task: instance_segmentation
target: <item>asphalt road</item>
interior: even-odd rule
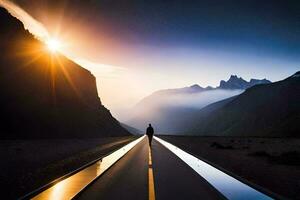
[[[210,185],[201,177],[175,155],[156,141],[153,139],[152,151],[152,166],[149,161],[150,157],[149,153],[148,140],[145,138],[131,150],[106,172],[80,194],[76,199],[103,199],[107,200],[134,199],[142,200],[151,199],[149,196],[149,188],[154,188],[155,194],[155,199],[190,199],[223,199],[222,195]],[[153,183],[150,183],[148,176],[151,177],[148,173],[151,166],[153,170]]]

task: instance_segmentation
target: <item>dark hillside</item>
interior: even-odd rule
[[[299,137],[300,129],[299,125],[300,121],[300,71],[285,80],[274,83],[254,86],[248,89],[243,93],[239,95],[229,102],[215,110],[204,115],[205,108],[195,115],[194,114],[192,125],[189,132],[198,135],[231,136],[240,136],[285,137]]]
[[[0,115],[1,119],[0,124],[0,139],[15,138],[62,138],[116,136],[125,135],[129,134],[101,103],[97,93],[95,78],[90,72],[76,64],[59,53],[51,53],[45,49],[45,45],[33,37],[29,32],[24,29],[23,25],[20,21],[13,17],[4,9],[0,7],[0,47],[1,51],[0,58]]]

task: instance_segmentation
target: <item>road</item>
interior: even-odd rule
[[[147,199],[151,200],[158,199],[223,199],[225,198],[205,180],[200,176],[191,168],[187,165],[174,154],[159,143],[153,139],[152,151],[150,151],[147,138],[145,138],[116,163],[107,171],[76,197],[76,199],[107,199],[111,200],[118,199],[139,199],[137,200]]]

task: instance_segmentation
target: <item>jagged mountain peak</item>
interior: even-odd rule
[[[218,87],[214,87],[208,86],[204,88],[205,87],[202,87],[198,84],[194,84],[190,86],[181,88],[159,90],[153,93],[153,94],[160,95],[181,94],[190,93],[198,93],[216,89],[235,90],[244,90],[258,84],[265,84],[270,83],[272,82],[268,80],[264,78],[265,79],[252,79],[248,82],[241,77],[239,77],[236,75],[231,75],[229,79],[226,81],[222,80],[220,81],[220,85]]]
[[[236,75],[231,75],[228,81],[221,80],[218,88],[221,89],[239,89],[244,90],[257,84],[265,84],[270,83],[272,82],[266,79],[265,78],[260,80],[261,79],[252,79],[248,82],[241,77],[239,77]]]
[[[244,80],[242,77],[238,77],[237,75],[231,75],[229,79],[230,80]]]

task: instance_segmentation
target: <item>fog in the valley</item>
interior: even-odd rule
[[[196,93],[185,93],[175,94],[158,97],[158,99],[156,99],[155,104],[162,106],[180,107],[195,108],[200,109],[207,105],[217,101],[231,97],[239,94],[243,92],[243,90],[231,90],[215,89],[217,90],[213,90]]]
[[[182,92],[161,93],[159,92],[153,94],[145,98],[141,101],[133,108],[124,115],[122,120],[128,124],[137,128],[143,130],[145,126],[149,123],[155,124],[157,130],[159,130],[163,132],[168,131],[170,127],[181,120],[185,120],[202,108],[212,103],[237,95],[243,92],[243,90],[231,90],[216,89],[212,90],[194,93]]]

